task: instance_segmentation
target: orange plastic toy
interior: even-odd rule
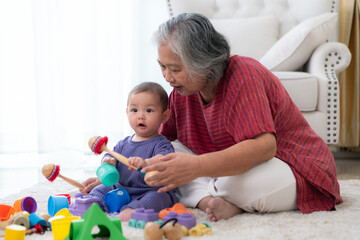
[[[9,219],[11,215],[15,214],[16,211],[15,210],[12,206],[3,204],[0,204],[0,221],[5,221]]]
[[[189,213],[193,216],[194,215],[191,211],[187,210],[186,209],[184,205],[180,203],[175,203],[172,208],[168,208],[164,209],[159,212],[159,217],[162,221],[164,217],[167,216],[168,212],[175,212],[179,215],[180,215],[184,213]]]

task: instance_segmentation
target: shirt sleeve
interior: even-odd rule
[[[174,152],[174,149],[170,141],[164,137],[158,142],[158,143],[155,150],[154,155],[154,156],[158,154],[166,155],[166,154]]]
[[[169,98],[169,102],[170,116],[167,122],[161,125],[159,131],[160,134],[164,136],[171,141],[176,140],[177,138],[177,132],[175,114],[175,99],[174,101],[175,96],[174,91],[170,94]]]
[[[224,109],[226,113],[225,122],[229,132],[230,132],[237,143],[246,139],[250,139],[262,133],[275,133],[275,126],[271,110],[268,94],[267,84],[273,76],[268,70],[255,60],[243,57],[237,57],[229,66],[225,76],[229,79],[229,84],[226,96]]]

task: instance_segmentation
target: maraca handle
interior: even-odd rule
[[[124,156],[118,153],[108,149],[108,148],[103,146],[104,148],[103,150],[107,152],[114,157],[120,162],[136,170],[137,170],[137,169],[129,164],[128,159]]]
[[[78,182],[70,178],[64,176],[60,174],[57,176],[59,177],[66,181],[70,184],[81,189],[85,188],[85,186]]]

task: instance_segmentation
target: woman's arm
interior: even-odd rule
[[[200,155],[191,155],[183,153],[171,153],[161,158],[162,162],[158,163],[150,164],[141,171],[145,172],[154,171],[158,171],[160,172],[146,179],[150,186],[165,186],[159,189],[159,192],[165,192],[191,181],[199,177],[215,177],[228,176],[240,174],[245,172],[261,163],[266,161],[274,157],[276,152],[276,139],[273,133],[264,133],[257,136],[253,139],[246,140],[236,144],[224,150]]]

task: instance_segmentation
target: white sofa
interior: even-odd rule
[[[248,56],[255,58],[273,72],[282,82],[291,97],[313,129],[330,145],[338,143],[339,121],[339,84],[337,75],[350,64],[351,56],[350,52],[344,44],[337,42],[337,15],[339,0],[168,0],[168,8],[171,17],[183,12],[198,12],[208,17],[219,32],[223,33],[230,43],[232,54]]]

